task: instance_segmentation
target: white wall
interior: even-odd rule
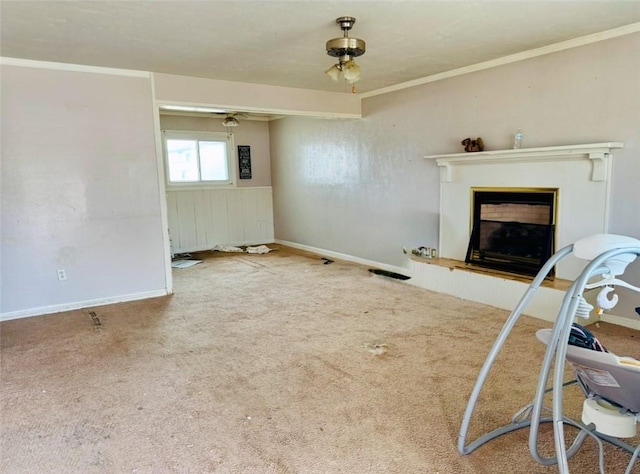
[[[206,189],[173,191],[167,192],[168,219],[172,254],[209,250],[218,245],[230,245],[235,246],[273,243],[274,237],[272,199],[272,189],[268,187],[245,187],[240,188]]]
[[[4,319],[104,303],[166,294],[167,282],[164,233],[162,222],[151,80],[147,73],[125,75],[3,65],[2,80],[1,166],[2,170],[1,312]],[[66,270],[67,281],[58,281],[57,269]]]
[[[271,148],[274,194],[275,238],[401,267],[409,265],[401,250],[403,245],[438,245],[439,171],[433,161],[422,159],[424,155],[462,152],[461,139],[482,136],[488,149],[510,148],[513,130],[518,127],[525,130],[524,146],[529,147],[617,141],[625,143],[625,149],[616,151],[614,160],[610,232],[640,237],[640,142],[638,131],[640,120],[640,67],[640,33],[622,37],[370,98],[363,100],[363,119],[331,121],[291,117],[271,124]],[[638,298],[621,290],[621,302],[615,310],[619,316],[634,317]],[[636,262],[627,273],[628,280],[640,286],[640,262]]]

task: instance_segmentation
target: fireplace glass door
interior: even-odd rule
[[[555,218],[555,205],[557,189],[527,189],[521,190],[474,189],[472,193],[473,224],[465,262],[484,267],[528,276],[535,275],[554,252]]]

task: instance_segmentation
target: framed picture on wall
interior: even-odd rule
[[[250,146],[244,145],[238,145],[238,150],[239,172],[240,172],[239,179],[252,179],[251,159]]]

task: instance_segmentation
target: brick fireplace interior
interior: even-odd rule
[[[535,275],[548,259],[555,252],[555,224],[557,189],[553,188],[472,188],[471,205],[473,220],[465,262],[470,264],[501,271],[505,271],[522,275]]]

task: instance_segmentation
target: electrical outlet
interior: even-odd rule
[[[63,281],[67,280],[67,277],[65,269],[58,269],[57,272],[58,279],[59,281]]]

